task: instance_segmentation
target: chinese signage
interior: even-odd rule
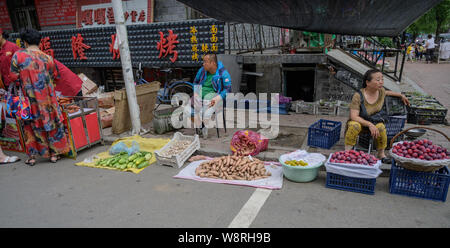
[[[41,41],[39,45],[39,49],[45,53],[49,55],[53,58],[54,58],[54,52],[52,48],[51,50],[51,45],[50,38],[48,37],[43,37],[45,38],[41,38]]]
[[[178,43],[177,39],[178,35],[174,34],[172,30],[168,30],[168,33],[167,40],[164,36],[163,32],[159,32],[160,36],[160,40],[157,44],[157,50],[159,51],[159,55],[158,58],[166,57],[169,54],[173,54],[173,57],[169,59],[172,63],[176,61],[178,56],[178,52],[175,50],[177,42]]]
[[[218,44],[217,46],[218,38],[217,36],[218,32],[217,25],[213,23],[207,33],[211,35],[212,36],[208,39],[204,39],[203,42],[199,43],[198,38],[197,40],[198,31],[196,26],[190,26],[190,31],[191,55],[191,60],[193,61],[197,61],[202,60],[204,55],[208,53],[218,53]],[[199,53],[201,53],[201,57],[199,59]],[[200,46],[200,51],[199,49]]]
[[[131,25],[127,27],[127,33],[132,65],[136,66],[140,63],[144,66],[173,67],[186,67],[201,66],[203,56],[207,53],[214,53],[221,54],[225,53],[224,36],[224,23],[213,19],[201,19],[176,22],[164,22],[140,25]],[[115,26],[110,27],[84,28],[50,31],[41,31],[42,38],[39,47],[43,51],[69,67],[120,67],[120,45]],[[18,33],[11,34],[11,40],[17,41]]]
[[[3,29],[8,30],[12,30],[12,26],[7,7],[6,0],[0,0],[0,28]]]
[[[87,58],[85,55],[84,50],[91,48],[90,46],[83,43],[83,38],[81,34],[79,32],[77,35],[72,37],[72,41],[71,46],[72,47],[73,59],[77,60],[77,59],[83,60],[87,60]]]
[[[76,0],[35,0],[35,5],[39,20],[40,27],[41,26],[69,25],[76,24]]]
[[[78,27],[98,27],[115,26],[115,18],[113,8],[111,2],[94,4],[83,4],[83,1],[87,3],[91,1],[84,0],[79,2],[80,6],[79,10],[80,12],[79,16],[79,20],[77,24]],[[123,8],[124,12],[125,24],[127,25],[146,24],[153,22],[153,0],[129,0],[127,1],[122,1]]]

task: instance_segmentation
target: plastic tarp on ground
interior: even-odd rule
[[[250,23],[314,32],[336,34],[374,36],[397,36],[407,28],[413,22],[442,0],[359,0],[261,0],[253,1],[231,0],[214,1],[208,0],[177,0],[210,17],[227,22]]]
[[[111,146],[112,147],[119,142],[123,142],[127,147],[131,147],[134,140],[139,146],[141,151],[151,152],[153,156],[150,161],[150,165],[156,162],[156,158],[153,152],[160,149],[170,141],[170,139],[156,138],[144,138],[138,135],[133,136],[121,138],[114,141]],[[107,169],[111,170],[128,171],[137,174],[147,167],[139,169],[135,168],[129,168],[122,170],[115,168],[103,166],[96,165],[96,162],[100,159],[111,157],[109,151],[102,152],[91,157],[87,158],[83,161],[77,163],[74,165],[89,167]]]
[[[249,181],[247,180],[233,180],[217,179],[205,177],[203,178],[196,175],[195,171],[198,166],[207,160],[201,160],[197,161],[193,161],[178,173],[174,178],[188,179],[198,181],[224,184],[228,184],[261,188],[276,190],[282,188],[283,180],[283,170],[281,164],[278,162],[264,162],[265,167],[267,171],[271,172],[272,175],[270,177],[262,179]],[[207,159],[212,159],[211,157]]]

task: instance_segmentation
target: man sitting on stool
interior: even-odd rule
[[[195,110],[194,121],[197,133],[199,133],[199,129],[201,126],[203,138],[207,138],[208,122],[215,111],[216,108],[225,101],[227,93],[231,91],[231,78],[229,73],[223,66],[222,62],[218,61],[216,54],[206,54],[203,58],[203,66],[199,69],[193,83],[194,85],[194,112]]]

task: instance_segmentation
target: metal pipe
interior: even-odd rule
[[[136,91],[134,83],[130,52],[128,43],[127,30],[125,25],[125,21],[123,9],[122,2],[121,0],[112,0],[112,4],[114,12],[116,28],[119,43],[120,55],[127,97],[132,126],[131,134],[134,135],[139,134],[141,130],[140,112],[139,107],[137,103]]]
[[[398,59],[399,53],[397,50],[396,55],[396,59],[395,63],[394,76],[397,77],[396,74],[397,74],[398,64]]]

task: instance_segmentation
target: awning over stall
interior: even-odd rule
[[[339,34],[372,36],[387,36],[392,37],[400,34],[413,22],[441,1],[441,0],[358,0],[256,0],[252,1],[232,0],[213,1],[209,0],[177,0],[208,16],[219,20],[228,22],[251,23],[313,32]]]

